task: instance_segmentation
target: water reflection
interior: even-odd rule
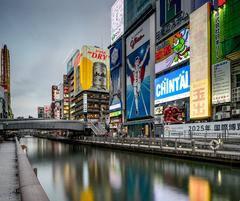
[[[182,201],[188,200],[193,201],[223,201],[240,200],[240,195],[239,189],[240,183],[240,171],[232,168],[210,164],[163,158],[150,155],[116,151],[111,151],[107,149],[101,149],[85,146],[64,144],[43,139],[29,138],[24,138],[22,143],[27,145],[29,158],[33,166],[38,168],[38,177],[49,197],[53,201],[124,201],[156,201],[158,200],[171,201],[175,200]]]

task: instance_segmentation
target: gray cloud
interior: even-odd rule
[[[7,44],[11,55],[11,77],[12,105],[15,116],[27,116],[29,115],[36,116],[36,109],[38,105],[50,104],[51,98],[51,84],[59,84],[62,80],[62,75],[66,72],[66,68],[64,61],[66,57],[72,49],[80,48],[84,44],[96,45],[101,46],[106,48],[110,43],[110,9],[115,0],[106,0],[102,1],[96,0],[43,0],[39,1],[27,0],[1,0],[0,13],[0,44]]]

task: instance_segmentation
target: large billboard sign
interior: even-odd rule
[[[217,138],[220,136],[228,138],[240,138],[240,120],[235,120],[237,121],[227,121],[209,122],[195,123],[183,124],[179,124],[165,125],[164,128],[164,136],[166,137],[181,138],[207,138],[205,137],[212,138]]]
[[[116,43],[115,44],[110,50],[110,67],[111,71],[110,76],[110,108],[109,106],[110,111],[121,109],[121,87],[122,87],[121,83],[121,79],[122,53],[122,42],[120,41]]]
[[[109,50],[104,50],[96,47],[90,46],[83,46],[79,57],[76,57],[76,59],[74,63],[74,91],[75,95],[81,92],[82,91],[87,90],[103,92],[109,92],[110,81],[109,80],[110,75],[109,62]]]
[[[179,99],[185,98],[190,96],[190,66],[186,66],[179,69],[165,75],[158,77],[160,78],[155,79],[155,104],[163,103]]]
[[[124,16],[125,30],[129,28],[144,12],[150,8],[151,8],[152,4],[156,2],[153,0],[125,0],[125,6]]]
[[[190,81],[191,79],[190,90],[190,119],[200,119],[209,118],[211,115],[211,93],[210,88],[211,90],[210,73],[210,3],[207,3],[195,11],[190,15],[190,22],[191,26],[190,29],[191,33],[190,38],[191,57],[190,58],[191,74]]]
[[[150,109],[151,94],[150,91],[152,68],[152,64],[151,60],[153,60],[153,55],[150,54],[150,38],[151,22],[152,18],[149,18],[131,34],[127,37],[126,42],[126,101],[127,119],[139,118],[149,116],[151,112]]]
[[[113,44],[124,32],[124,0],[117,0],[113,5],[111,9],[111,44]]]
[[[231,102],[231,79],[230,62],[228,61],[225,61],[212,65],[212,104],[216,104],[228,102]]]
[[[189,32],[189,26],[187,26],[176,33],[158,45],[156,47],[156,58],[155,73],[158,73],[184,61],[188,59],[189,59],[190,55]]]
[[[79,53],[80,55],[79,50],[76,50],[67,62],[67,74],[72,70],[74,66],[74,62],[76,59],[76,57],[79,57]]]

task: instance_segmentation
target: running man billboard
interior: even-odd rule
[[[156,32],[152,31],[154,22],[153,16],[152,16],[147,20],[131,34],[127,37],[126,42],[126,101],[127,119],[131,119],[140,118],[152,115],[151,101],[153,101],[153,94],[149,89],[153,87],[152,75],[154,71],[153,65],[154,67],[154,56],[150,47],[153,47],[153,40],[150,34]]]

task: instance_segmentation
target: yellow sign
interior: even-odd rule
[[[190,64],[191,87],[190,88],[190,119],[202,119],[207,118],[211,116],[211,96],[210,85],[211,87],[210,72],[210,3],[207,3],[195,11],[190,15],[190,33],[191,31],[190,40],[190,47],[191,51]]]
[[[107,92],[109,91],[110,83],[109,52],[109,50],[104,50],[96,47],[90,46],[83,46],[79,54],[76,58],[74,69],[74,91],[75,95],[80,92],[86,90],[98,91],[103,92]]]

